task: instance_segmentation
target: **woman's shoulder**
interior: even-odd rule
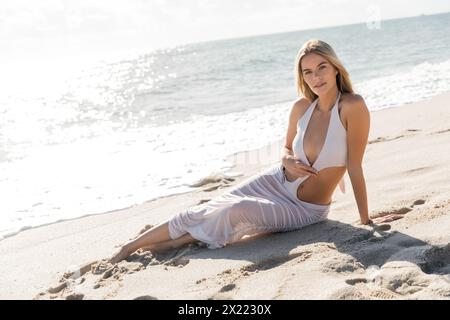
[[[294,102],[292,106],[291,111],[292,118],[297,119],[297,120],[302,117],[302,116],[306,111],[312,102],[308,100],[308,99],[304,97],[301,97],[294,101]]]
[[[352,104],[364,102],[364,98],[360,95],[355,93],[343,93],[342,92],[340,101],[343,102],[345,102],[347,104]]]
[[[341,93],[340,106],[341,104],[340,109],[341,113],[345,116],[346,113],[356,108],[367,108],[364,99],[361,95],[354,93],[343,93],[342,95]]]
[[[298,108],[305,107],[306,105],[306,107],[310,105],[311,103],[311,101],[304,97],[299,97],[298,99],[294,101],[294,106]]]
[[[340,105],[339,113],[345,128],[348,129],[348,123],[350,118],[357,119],[361,118],[365,114],[370,113],[365,103],[364,99],[361,95],[353,93],[345,93],[341,94]]]

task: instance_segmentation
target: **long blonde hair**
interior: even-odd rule
[[[303,57],[309,53],[314,53],[322,56],[337,69],[338,73],[336,76],[336,84],[341,93],[350,93],[354,94],[349,74],[330,45],[318,39],[313,39],[307,41],[301,48],[298,53],[296,59],[295,71],[297,92],[300,97],[301,94],[310,101],[314,101],[318,96],[310,88],[305,81],[303,75],[301,68],[301,61]]]

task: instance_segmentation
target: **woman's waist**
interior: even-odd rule
[[[327,172],[321,171],[317,176],[313,175],[300,177],[288,182],[289,176],[285,181],[286,186],[294,193],[297,194],[297,198],[303,201],[316,204],[328,204],[331,200],[333,194],[340,181],[345,173],[345,167],[341,168],[333,168],[333,170],[327,170]]]

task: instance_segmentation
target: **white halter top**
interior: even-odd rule
[[[341,94],[339,91],[337,99],[331,110],[331,114],[328,128],[323,146],[314,163],[311,165],[305,154],[303,146],[305,132],[313,112],[318,102],[318,98],[311,103],[307,110],[298,121],[297,126],[297,133],[293,141],[293,148],[294,156],[299,159],[304,163],[314,168],[319,171],[331,167],[347,166],[347,133],[340,119],[338,109],[338,104]],[[299,185],[310,176],[303,176],[294,181],[296,186]],[[343,177],[339,183],[340,190],[345,194],[345,185]]]

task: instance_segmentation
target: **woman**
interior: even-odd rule
[[[243,182],[222,195],[202,205],[190,208],[176,215],[167,221],[151,228],[123,246],[111,259],[111,263],[119,262],[138,249],[143,248],[154,251],[176,248],[180,246],[199,241],[206,243],[209,248],[218,248],[240,239],[244,236],[265,232],[276,232],[293,230],[325,220],[328,216],[333,193],[340,181],[341,190],[344,191],[343,176],[347,170],[351,181],[362,224],[391,221],[401,217],[390,215],[371,220],[368,214],[367,194],[362,166],[363,157],[368,137],[370,122],[370,114],[362,97],[354,94],[349,75],[331,47],[325,42],[318,40],[310,40],[305,43],[297,55],[295,72],[298,94],[304,96],[293,104],[290,114],[288,128],[281,163]]]

